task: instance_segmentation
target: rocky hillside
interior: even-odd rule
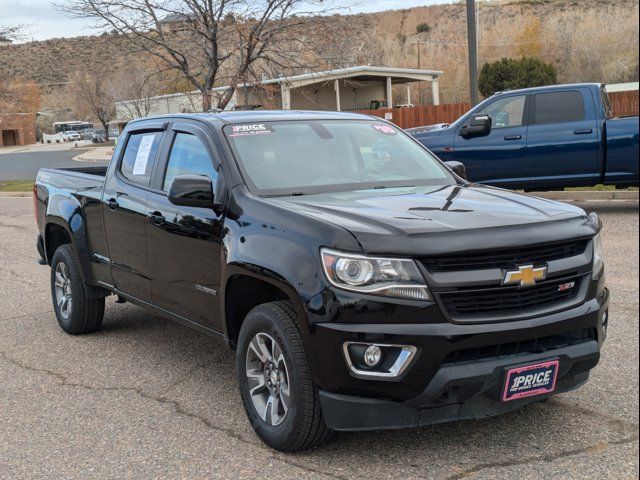
[[[43,93],[42,108],[53,112],[64,112],[69,110],[66,88],[70,74],[77,70],[95,68],[108,73],[114,74],[140,61],[141,54],[131,50],[130,46],[123,36],[110,34],[104,35],[54,39],[0,47],[0,78],[20,78],[37,82]]]
[[[479,54],[481,63],[507,56],[532,55],[557,65],[561,81],[597,81],[616,82],[638,80],[638,0],[543,0],[495,1],[479,3]],[[467,93],[465,5],[460,4],[412,8],[357,16],[360,21],[365,17],[368,28],[348,39],[349,47],[340,49],[340,55],[327,59],[326,64],[337,67],[363,63],[401,67],[437,69],[445,71],[441,86],[441,98],[446,102],[465,101]],[[131,48],[124,36],[112,34],[55,39],[0,47],[0,79],[21,78],[38,82],[43,92],[43,109],[55,112],[59,119],[71,114],[66,86],[69,75],[78,69],[95,68],[116,76],[124,70],[144,61],[144,54]],[[422,92],[422,98],[429,99],[429,92]]]

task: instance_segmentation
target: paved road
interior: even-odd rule
[[[74,157],[80,154],[84,150],[60,150],[56,151],[36,152],[24,152],[6,153],[0,154],[0,180],[34,180],[40,168],[59,168],[93,166],[107,165],[107,162],[83,162],[71,160]]]
[[[275,452],[260,443],[247,422],[237,394],[232,354],[213,340],[127,304],[121,306],[108,301],[104,326],[98,333],[81,337],[66,336],[57,326],[49,299],[48,268],[35,265],[35,233],[30,199],[0,199],[0,479],[35,478],[286,478],[418,478],[441,479],[486,478],[609,478],[638,478],[638,207],[600,209],[604,221],[608,279],[613,291],[610,334],[601,362],[587,385],[576,391],[498,418],[399,431],[340,434],[326,447],[302,454],[286,455]]]

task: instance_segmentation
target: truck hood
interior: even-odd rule
[[[468,185],[464,186],[410,187],[320,194],[270,199],[281,206],[347,229],[358,241],[366,253],[383,252],[401,254],[426,255],[493,248],[511,247],[591,236],[595,233],[595,227],[589,223],[583,210],[573,206],[487,186]]]

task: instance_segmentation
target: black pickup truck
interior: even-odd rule
[[[41,169],[33,191],[38,230],[37,247],[43,263],[51,266],[51,292],[58,323],[70,335],[96,331],[103,320],[105,297],[114,295],[225,341],[236,353],[240,394],[252,427],[268,445],[287,452],[317,446],[334,431],[397,428],[495,415],[583,385],[598,362],[607,327],[609,293],[605,286],[599,218],[576,207],[467,182],[460,164],[444,164],[410,136],[385,121],[357,114],[283,111],[160,116],[133,121],[125,128],[108,169]]]

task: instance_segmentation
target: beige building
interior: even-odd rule
[[[404,89],[404,104],[411,104],[412,86],[418,82],[429,82],[431,86],[432,101],[434,105],[440,104],[438,78],[442,75],[443,71],[367,66],[355,66],[346,68],[265,80],[255,83],[238,86],[227,109],[265,108],[272,109],[319,110],[346,111],[395,106],[394,98],[394,89]],[[201,110],[201,97],[197,92],[192,93],[165,95],[152,98],[150,115],[173,113],[196,112]],[[131,101],[116,102],[117,119],[128,119],[132,118],[130,105]],[[218,87],[213,90],[215,102],[216,93],[220,95],[229,87]]]

